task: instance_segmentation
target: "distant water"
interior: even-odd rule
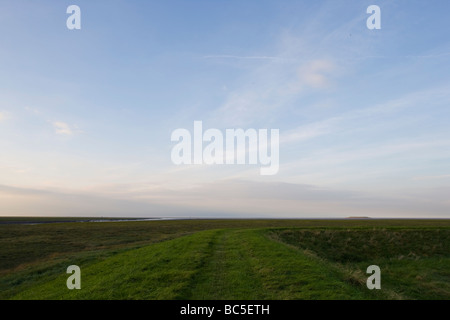
[[[110,218],[112,219],[94,219],[79,221],[77,222],[115,222],[134,221],[151,221],[172,220],[179,220],[182,218],[134,218],[126,219],[128,218],[122,219],[116,219]]]

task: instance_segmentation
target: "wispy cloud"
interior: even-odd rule
[[[441,52],[443,53],[439,53],[424,55],[410,55],[404,56],[407,58],[418,58],[433,59],[442,57],[446,57],[450,56],[450,52]]]
[[[399,128],[409,124],[412,120],[406,116],[414,109],[429,104],[430,101],[444,105],[450,103],[449,88],[448,84],[440,87],[425,89],[421,91],[408,93],[396,98],[374,105],[370,105],[364,108],[347,111],[316,122],[306,124],[291,130],[285,131],[280,138],[280,142],[286,143],[291,142],[300,142],[320,136],[329,134],[357,132],[361,134],[365,132],[372,132],[380,129],[380,126],[385,128],[389,126],[393,126]],[[380,117],[390,117],[381,124],[377,123],[372,123],[374,118]],[[426,142],[432,144],[437,141],[432,138]],[[409,140],[414,141],[419,137],[415,136]],[[410,145],[416,145],[414,142]],[[415,111],[418,112],[426,112],[424,111]]]
[[[218,119],[223,123],[229,126],[241,125],[247,125],[262,120],[273,119],[276,115],[280,116],[283,110],[308,90],[326,89],[330,83],[330,77],[336,69],[333,61],[325,59],[312,60],[314,61],[302,62],[297,61],[280,63],[276,61],[268,61],[260,65],[242,79],[242,85],[237,89],[230,92],[224,102],[213,114],[213,118]]]
[[[210,58],[237,59],[236,66],[240,69],[244,64],[244,71],[234,84],[234,89],[230,89],[222,104],[211,114],[212,120],[216,120],[227,126],[245,126],[260,122],[269,123],[280,119],[284,120],[287,115],[286,111],[294,105],[302,105],[302,100],[311,94],[315,94],[319,92],[328,93],[340,84],[336,80],[346,74],[348,64],[340,62],[343,54],[348,53],[345,58],[350,61],[352,56],[359,56],[366,53],[363,49],[354,53],[342,48],[341,39],[334,37],[329,38],[325,43],[317,41],[317,37],[292,31],[286,31],[281,33],[272,45],[271,55],[242,56],[236,55],[223,55],[205,56]],[[320,31],[320,38],[335,33],[336,31]],[[258,64],[245,63],[245,60],[258,60]],[[325,45],[327,50],[322,50]]]
[[[115,197],[110,197],[97,194],[88,194],[80,192],[68,192],[51,191],[43,189],[23,188],[0,185],[0,197],[2,200],[0,203],[0,212],[3,214],[28,216],[32,215],[67,216],[144,216],[148,217],[175,216],[179,215],[184,216],[191,216],[195,213],[170,205],[162,205],[146,201],[119,199]]]
[[[59,121],[57,121],[52,123],[54,127],[56,134],[63,135],[68,135],[70,136],[74,134],[74,132],[73,130],[67,123]]]
[[[32,114],[38,115],[42,113],[36,108],[30,107],[28,106],[24,108],[26,111]]]
[[[413,180],[433,180],[446,179],[450,179],[450,174],[445,174],[445,175],[427,176],[422,176],[414,177]]]
[[[24,188],[0,185],[0,197],[4,198],[0,204],[0,212],[22,215],[45,214],[51,215],[128,216],[148,216],[159,217],[164,216],[181,217],[191,216],[254,217],[305,218],[338,217],[342,218],[353,215],[367,215],[375,218],[388,217],[445,217],[450,207],[447,197],[448,190],[439,194],[423,188],[414,190],[407,195],[390,194],[383,195],[364,192],[320,187],[312,185],[275,182],[262,183],[243,180],[223,180],[178,190],[170,190],[162,188],[136,188],[131,184],[128,188],[99,193],[93,190],[88,193],[83,191],[68,191]]]
[[[328,79],[327,74],[329,74],[336,69],[335,65],[332,61],[328,60],[315,60],[309,64],[300,68],[299,73],[299,77],[302,83],[315,88],[322,88],[326,87],[330,84]]]
[[[327,120],[326,120],[305,125],[299,127],[288,131],[283,133],[283,134],[280,138],[280,143],[300,142],[315,138],[333,132],[335,129],[336,123],[340,118],[332,118]]]
[[[248,60],[283,60],[283,58],[275,56],[245,56],[227,55],[208,55],[203,57],[203,58],[208,59],[232,59],[241,60],[239,59]]]

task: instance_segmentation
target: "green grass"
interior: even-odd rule
[[[172,299],[184,288],[189,284],[193,275],[205,259],[207,252],[207,248],[211,242],[215,231],[205,231],[205,232],[120,253],[100,262],[80,266],[82,271],[82,290],[67,290],[66,281],[68,275],[64,274],[49,282],[31,288],[18,294],[13,298],[22,299],[126,299]]]
[[[368,230],[364,229],[328,229],[322,230],[280,229],[270,232],[273,238],[313,254],[332,263],[337,267],[347,271],[350,280],[362,283],[366,276],[365,271],[369,265],[378,265],[382,270],[382,289],[389,292],[391,298],[408,299],[450,299],[450,230],[447,226],[442,228],[407,229],[403,228],[375,229]]]
[[[35,225],[0,225],[0,299],[450,299],[450,220],[184,220],[172,221],[82,223],[66,223]],[[378,264],[382,271],[382,290],[368,290],[365,284],[367,277],[364,270],[371,264]],[[81,267],[82,290],[68,290],[66,268],[73,263]]]
[[[179,299],[349,299],[369,297],[368,291],[365,295],[363,288],[358,288],[340,279],[339,272],[328,265],[277,242],[271,241],[262,230],[212,230],[124,252],[98,263],[94,263],[82,268],[82,290],[68,290],[66,286],[67,275],[63,274],[52,281],[30,288],[16,295],[13,299]]]
[[[428,257],[445,257],[450,255],[450,229],[441,229],[384,229],[366,230],[356,229],[338,230],[334,229],[314,230],[283,230],[275,231],[274,234],[283,241],[315,252],[319,255],[333,261],[342,263],[368,261],[376,261],[382,259],[412,259]]]
[[[342,281],[340,271],[317,259],[308,256],[296,250],[281,243],[273,241],[267,236],[266,230],[238,230],[234,231],[221,232],[214,243],[215,247],[206,264],[195,278],[190,289],[182,298],[189,299],[346,299],[365,298],[369,297],[364,291]]]

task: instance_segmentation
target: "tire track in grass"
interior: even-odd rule
[[[305,299],[309,300],[332,299],[365,299],[369,297],[362,291],[352,286],[341,279],[336,271],[327,264],[321,262],[281,243],[275,241],[267,236],[267,231],[263,229],[248,231],[247,241],[252,257],[252,265],[256,273],[263,283],[263,290],[266,299]]]
[[[187,299],[199,300],[208,299],[220,300],[225,299],[263,299],[265,294],[261,294],[260,289],[262,285],[258,277],[256,277],[250,263],[250,256],[241,248],[245,239],[239,232],[231,230],[221,230],[218,234],[207,263],[202,270],[199,271],[191,283],[192,287],[181,297]]]
[[[176,299],[249,299],[346,299],[365,298],[361,291],[341,280],[330,266],[301,252],[269,238],[265,229],[216,229],[155,244],[118,254],[103,261],[86,266],[81,266],[82,290],[68,290],[66,286],[67,273],[61,269],[61,276],[42,285],[35,286],[17,295],[15,299],[161,299],[169,300]]]
[[[216,231],[206,231],[128,251],[114,256],[103,261],[86,266],[81,266],[81,290],[69,290],[66,286],[66,281],[69,275],[64,272],[67,270],[61,270],[61,276],[42,285],[37,285],[17,295],[12,299],[74,299],[78,300],[87,299],[97,300],[112,299],[130,300],[135,299],[150,299],[154,300],[163,299],[168,300],[173,299],[188,286],[197,272],[202,269],[202,265],[208,257],[208,247],[216,234]]]
[[[257,230],[225,230],[220,233],[211,249],[208,262],[192,281],[190,290],[182,297],[188,299],[246,299],[250,300],[261,299],[362,299],[369,298],[363,291],[342,280],[337,271],[330,265],[306,255],[299,251],[269,238],[263,229]]]

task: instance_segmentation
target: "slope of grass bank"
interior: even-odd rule
[[[67,275],[63,274],[52,281],[28,289],[12,298],[16,299],[347,299],[370,298],[369,292],[361,287],[355,287],[341,279],[339,271],[317,259],[309,257],[294,249],[266,237],[264,230],[213,230],[199,233],[121,253],[98,263],[82,267],[82,290],[68,290],[66,286]]]
[[[412,299],[450,299],[450,228],[432,228],[416,229],[392,228],[390,229],[325,229],[315,230],[293,229],[281,229],[271,231],[271,237],[317,256],[335,265],[342,270],[346,270],[351,281],[363,283],[366,277],[365,270],[370,265],[378,265],[381,269],[383,290],[390,291],[393,298]]]
[[[21,225],[0,225],[0,299],[449,299],[450,285],[449,220],[213,220],[93,223],[71,223],[27,226]],[[368,290],[365,283],[367,265],[378,264],[382,271],[382,290]],[[66,286],[66,267],[73,264],[80,266],[82,273],[82,289],[69,291]]]
[[[355,287],[344,281],[339,270],[331,265],[269,238],[266,230],[248,230],[226,231],[221,232],[214,244],[212,254],[208,258],[203,268],[194,278],[191,287],[180,297],[184,299],[316,299],[362,299],[371,297],[370,293],[360,287]]]
[[[186,235],[205,230],[231,228],[250,229],[257,228],[281,228],[285,227],[294,228],[367,228],[406,227],[411,228],[450,227],[450,220],[317,220],[238,220],[184,220],[162,221],[79,223],[58,223],[34,225],[16,225],[0,224],[0,277],[13,273],[57,259],[71,258],[75,255],[83,255],[90,252],[102,255],[105,250],[114,250],[129,249]],[[9,221],[13,218],[0,218],[0,221]],[[38,221],[49,218],[34,218]],[[26,218],[28,222],[33,218]]]

